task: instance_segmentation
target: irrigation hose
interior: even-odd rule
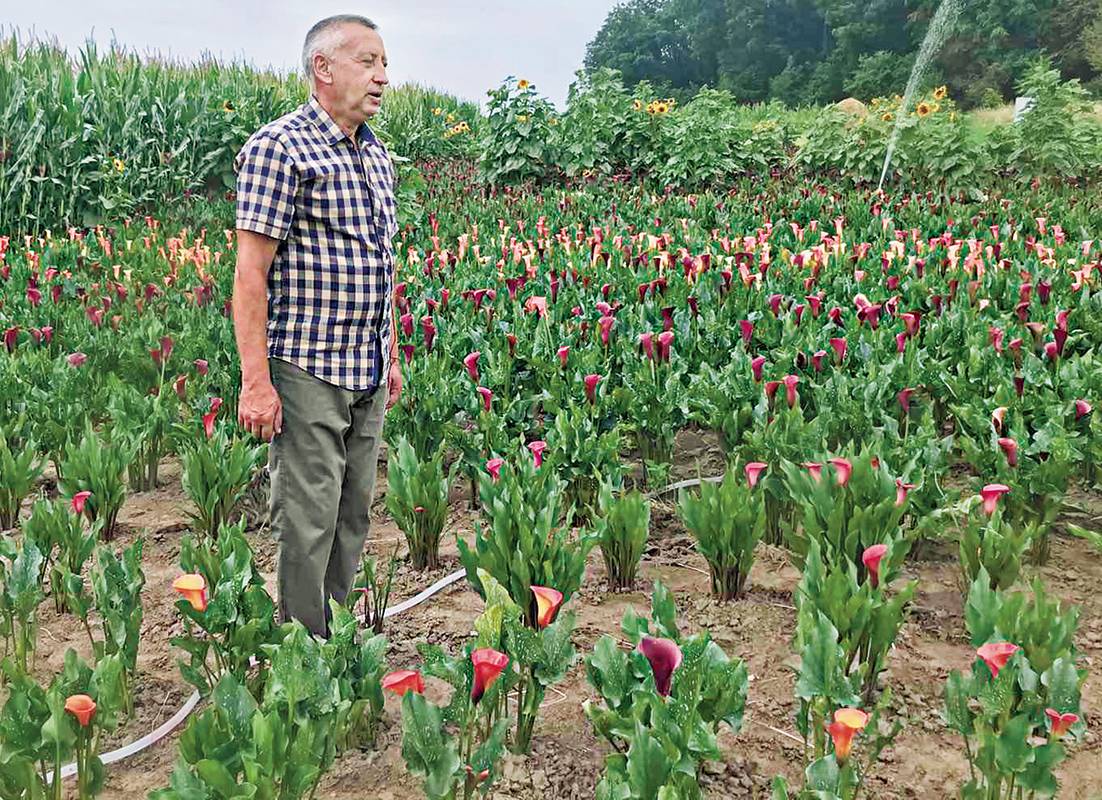
[[[107,765],[121,761],[151,747],[166,737],[189,717],[200,701],[200,694],[195,690],[173,716],[145,736],[101,756],[102,764]],[[465,570],[460,569],[442,578],[412,597],[394,606],[388,607],[384,613],[384,619],[392,617],[409,610],[424,602],[466,576]],[[723,479],[723,475],[711,477],[685,480],[665,486],[650,493],[652,497],[658,496],[681,489],[697,486],[706,481],[719,482]],[[76,775],[77,767],[75,762],[64,766],[60,774],[63,779]]]
[[[186,720],[199,703],[201,695],[195,690],[173,716],[148,734],[100,757],[104,765],[112,764],[137,754],[162,740]],[[383,618],[390,618],[415,607],[465,577],[466,571],[461,569],[446,576],[414,596],[394,606],[387,608]],[[61,773],[62,779],[76,775],[77,767],[75,762],[63,766]]]

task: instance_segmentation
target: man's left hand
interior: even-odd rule
[[[399,363],[396,361],[391,363],[389,370],[388,387],[388,396],[386,408],[388,410],[395,406],[400,398],[402,387],[402,371]]]

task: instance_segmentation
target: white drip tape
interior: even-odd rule
[[[103,765],[108,765],[130,757],[152,746],[169,735],[173,730],[185,721],[199,703],[200,695],[196,690],[172,717],[150,733],[122,747],[100,756]],[[444,577],[416,595],[392,607],[388,607],[384,613],[384,618],[395,616],[416,606],[465,577],[466,571],[461,569]],[[76,762],[63,766],[61,773],[62,779],[76,775],[77,767]]]

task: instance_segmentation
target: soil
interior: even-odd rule
[[[767,798],[773,775],[782,774],[800,784],[802,743],[794,725],[793,590],[800,576],[779,549],[761,545],[745,597],[732,603],[718,604],[708,596],[707,569],[668,501],[654,508],[651,546],[645,554],[636,591],[608,594],[600,554],[592,554],[583,588],[571,604],[578,614],[576,645],[585,653],[603,633],[617,634],[623,611],[632,606],[644,614],[653,580],[660,579],[674,590],[685,630],[705,628],[730,655],[744,659],[751,675],[744,730],[720,736],[726,762],[706,764],[702,775],[707,798]],[[967,670],[973,658],[964,627],[962,596],[954,557],[928,547],[908,570],[920,583],[913,609],[892,653],[885,682],[893,689],[894,709],[906,726],[868,779],[866,798],[952,798],[968,772],[961,744],[940,722],[942,686],[951,669]],[[141,736],[171,716],[191,692],[178,673],[169,639],[180,630],[170,583],[178,571],[179,542],[188,521],[188,504],[180,489],[178,465],[166,463],[158,491],[131,495],[121,515],[122,530],[115,544],[121,549],[140,536],[145,538],[144,566],[147,577],[135,717],[112,737],[109,748]],[[548,692],[529,757],[507,757],[493,797],[530,800],[592,798],[608,748],[591,733],[580,704],[591,695],[580,661],[561,684]],[[1037,571],[1052,594],[1082,607],[1077,644],[1090,675],[1082,692],[1089,730],[1083,742],[1073,746],[1058,773],[1064,798],[1102,798],[1102,584],[1102,557],[1081,540],[1060,533],[1054,539],[1050,563]],[[400,753],[399,703],[389,698],[376,750],[342,755],[318,787],[317,798],[401,800],[421,796],[419,781],[407,774]],[[416,643],[433,642],[458,651],[482,603],[463,580],[427,602],[387,622],[390,668],[416,667]],[[176,758],[175,733],[147,751],[108,767],[104,800],[132,800],[167,784]],[[440,568],[431,574],[416,574],[404,562],[394,579],[393,605],[458,567],[456,535],[469,537],[475,521],[463,491],[455,492]],[[67,646],[88,653],[85,632],[44,604],[38,670],[44,676],[60,668]],[[680,436],[673,480],[716,472],[723,459],[706,433],[686,432]],[[402,538],[378,501],[368,547],[375,553],[386,556]],[[1102,529],[1102,494],[1076,491],[1069,498],[1077,524]],[[263,531],[250,534],[259,564],[274,594],[274,545]],[[385,489],[385,476],[380,475],[379,494]]]

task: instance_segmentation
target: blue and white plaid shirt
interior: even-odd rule
[[[281,240],[268,277],[268,355],[294,364],[322,380],[348,390],[371,390],[382,383],[391,334],[392,241],[397,231],[394,171],[386,149],[365,123],[358,129],[356,142],[346,135],[313,95],[302,107],[258,129],[235,158],[237,177],[236,227]]]

